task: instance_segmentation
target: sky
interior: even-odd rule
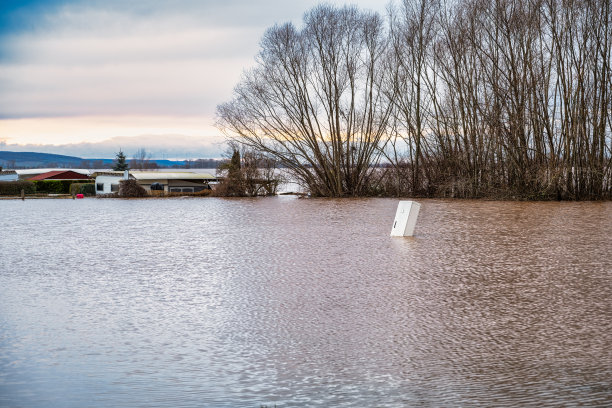
[[[219,0],[0,0],[0,150],[48,152],[90,158],[113,158],[120,148],[129,156],[144,147],[154,158],[185,159],[220,157],[225,148],[223,134],[214,126],[216,105],[231,99],[233,88],[239,81],[243,71],[254,65],[260,41],[267,27],[290,21],[300,27],[304,13],[321,2],[316,0]],[[387,0],[352,0],[350,4],[384,13]],[[327,3],[342,5],[346,1],[334,0]]]

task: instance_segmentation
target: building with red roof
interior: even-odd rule
[[[51,171],[37,175],[37,176],[27,179],[31,181],[44,180],[87,180],[91,178],[87,175],[83,174],[70,170],[66,170],[62,171]]]

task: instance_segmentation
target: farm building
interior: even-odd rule
[[[86,178],[90,178],[90,170],[84,169],[72,169],[50,168],[41,168],[39,169],[15,169],[0,171],[0,180],[5,181],[27,180],[32,178],[46,173],[55,172],[62,172],[69,171],[73,172],[78,173]]]
[[[151,190],[151,185],[157,183],[166,193],[171,192],[197,192],[209,188],[209,183],[217,180],[215,177],[207,173],[183,172],[148,172],[130,172],[138,182],[142,186],[149,191]]]
[[[128,171],[123,172],[111,171],[104,171],[102,172],[96,172],[91,176],[95,177],[95,186],[96,194],[109,194],[113,193],[118,192],[119,188],[119,181],[130,178],[134,178],[130,173],[128,177]]]
[[[0,181],[14,181],[18,180],[19,177],[15,170],[3,170],[5,171],[0,170]]]
[[[27,179],[31,181],[44,180],[87,180],[91,178],[89,175],[78,172],[71,170],[62,170],[58,171],[51,171],[40,174]]]
[[[183,172],[134,171],[129,171],[129,178],[134,179],[150,193],[152,185],[167,193],[172,192],[197,192],[209,188],[209,183],[217,181],[217,178],[207,173]],[[96,194],[108,194],[118,191],[120,180],[127,178],[124,172],[96,172],[94,175],[96,179]]]

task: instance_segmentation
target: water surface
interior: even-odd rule
[[[128,200],[104,199],[0,201],[0,407],[198,407],[323,406],[327,407],[482,406],[608,406],[612,404],[612,203],[539,203],[423,200],[414,238],[389,238],[397,199],[328,200],[299,199],[288,197],[255,199],[196,199]]]

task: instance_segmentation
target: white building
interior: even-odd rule
[[[115,172],[110,171],[106,172],[98,172],[94,173],[95,179],[95,188],[96,194],[109,194],[114,193],[119,191],[119,183],[120,181],[128,178],[128,172]]]
[[[136,171],[129,171],[129,178],[134,179],[149,192],[151,191],[151,185],[157,183],[166,193],[179,192],[197,192],[209,188],[209,183],[217,181],[217,178],[207,173],[183,172]],[[108,194],[118,192],[120,180],[127,179],[125,172],[96,172],[94,175],[96,179],[96,194]]]
[[[5,171],[0,171],[0,181],[14,181],[18,180],[19,177],[15,170],[7,170]]]
[[[198,192],[209,188],[209,183],[217,180],[215,177],[207,173],[183,172],[134,171],[130,173],[138,182],[142,186],[148,191],[151,191],[151,185],[157,183],[162,187],[164,192],[168,193],[173,192]]]

